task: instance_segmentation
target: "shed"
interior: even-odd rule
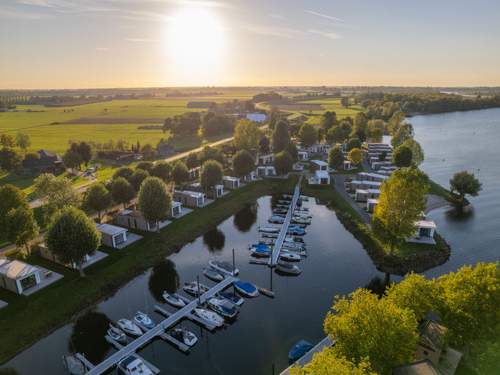
[[[274,163],[274,154],[259,154],[256,161],[257,165],[270,165]]]
[[[143,216],[141,212],[136,210],[130,210],[126,209],[128,210],[123,210],[116,215],[114,220],[116,224],[127,227],[127,228],[145,231],[157,231],[157,224],[156,222],[147,221]],[[170,221],[164,220],[158,223],[160,229],[168,225]]]
[[[368,201],[367,202],[366,207],[367,212],[372,213],[374,212],[375,208],[379,202],[379,200],[378,199],[370,198],[366,200]]]
[[[240,178],[236,177],[228,176],[223,176],[223,184],[225,188],[232,190],[236,189],[240,187],[241,182]]]
[[[109,224],[98,224],[97,229],[101,234],[101,243],[109,247],[116,248],[127,241],[127,235],[128,231],[125,228]]]
[[[0,286],[15,293],[20,294],[36,286],[41,283],[40,270],[36,267],[18,260],[11,260],[4,258],[0,258]]]
[[[184,206],[197,208],[198,207],[202,207],[205,203],[205,196],[202,192],[186,190],[174,190],[174,200],[181,202]]]
[[[328,163],[324,161],[320,160],[312,160],[310,161],[312,169],[316,171],[328,171]]]
[[[307,161],[309,159],[309,155],[308,151],[298,151],[298,160],[301,161]]]
[[[171,207],[170,212],[168,216],[170,218],[175,218],[181,216],[182,212],[182,203],[174,200],[171,203]]]
[[[256,172],[257,172],[257,176],[262,177],[276,176],[276,171],[274,166],[258,166]]]

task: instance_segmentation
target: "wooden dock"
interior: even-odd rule
[[[117,363],[126,357],[135,353],[141,348],[157,337],[164,335],[166,330],[176,324],[181,320],[185,318],[192,318],[192,312],[200,303],[202,304],[212,297],[232,284],[236,279],[233,277],[226,277],[225,279],[200,296],[200,298],[193,300],[185,306],[174,313],[171,314],[153,328],[148,331],[125,346],[121,346],[119,343],[113,344],[118,350],[100,363],[92,367],[88,366],[88,370],[85,375],[100,375],[117,365]],[[116,344],[120,345],[119,349]]]

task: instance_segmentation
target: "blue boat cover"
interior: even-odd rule
[[[314,347],[313,346],[312,344],[305,340],[300,340],[295,344],[289,352],[288,356],[290,361],[293,362],[297,361],[299,359],[303,356],[310,350]]]
[[[252,284],[248,282],[241,281],[237,281],[233,284],[248,293],[251,293],[255,291],[256,289],[256,287]]]

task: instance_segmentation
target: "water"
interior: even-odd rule
[[[124,317],[130,317],[138,310],[151,312],[164,290],[194,279],[201,271],[212,256],[231,261],[231,250],[236,248],[236,261],[242,277],[270,289],[271,277],[276,299],[263,296],[245,302],[236,322],[224,329],[210,333],[187,321],[183,324],[201,337],[199,342],[187,356],[163,341],[156,341],[139,353],[168,374],[271,374],[273,363],[277,373],[287,366],[287,352],[294,343],[303,338],[314,343],[323,337],[322,323],[335,294],[344,294],[369,284],[377,286],[377,277],[382,277],[358,242],[341,225],[332,211],[312,201],[307,203],[314,218],[306,236],[310,256],[299,264],[304,273],[298,277],[282,277],[270,273],[267,267],[248,264],[247,246],[258,238],[257,225],[266,225],[270,213],[271,197],[262,197],[258,202],[220,224],[217,228],[187,245],[162,264],[131,281],[114,295],[97,306],[94,314],[73,324],[68,324],[40,341],[7,364],[20,370],[22,374],[66,374],[61,363],[61,356],[67,353],[71,342],[95,361],[104,357],[109,349],[100,337],[107,319],[115,320]],[[452,255],[447,263],[425,273],[430,277],[454,270],[464,264],[473,264],[479,261],[495,261],[500,260],[498,220],[500,216],[500,190],[496,183],[500,174],[500,150],[496,144],[500,138],[500,109],[487,110],[414,117],[410,120],[414,125],[417,139],[425,149],[426,159],[422,167],[434,180],[446,186],[453,173],[465,169],[474,172],[483,183],[483,190],[479,197],[471,199],[473,210],[464,214],[458,214],[449,208],[435,210],[428,215],[437,222],[439,231],[452,246]],[[75,331],[74,340],[69,339]]]

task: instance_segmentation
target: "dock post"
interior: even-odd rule
[[[201,305],[201,297],[200,288],[199,279],[199,275],[197,275],[197,291],[198,301],[198,305]]]
[[[232,255],[233,269],[232,271],[233,275],[231,276],[235,276],[235,268],[236,270],[235,263],[235,250],[233,247],[232,251]]]

